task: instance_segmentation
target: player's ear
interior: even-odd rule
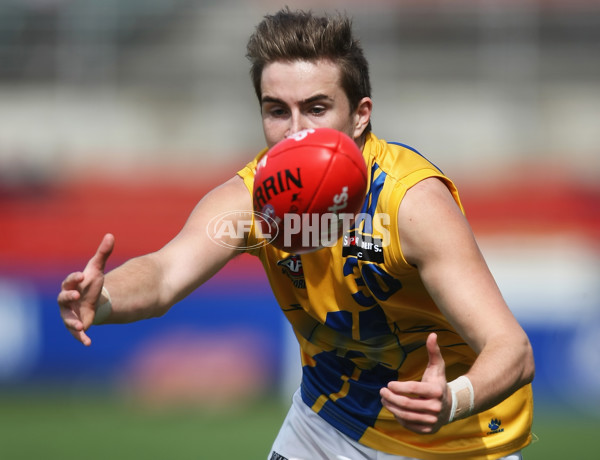
[[[373,104],[371,98],[365,97],[359,102],[358,106],[353,115],[354,129],[354,133],[353,138],[357,139],[361,136],[368,125],[370,121],[372,110]]]

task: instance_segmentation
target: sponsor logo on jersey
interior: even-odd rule
[[[276,264],[282,268],[282,273],[286,274],[290,279],[295,287],[302,289],[306,289],[306,285],[302,266],[301,257],[298,255],[292,255],[288,257],[277,262]]]
[[[373,237],[370,235],[365,235],[358,231],[352,231],[354,232],[349,232],[343,236],[343,245],[342,256],[345,257],[352,256],[358,259],[378,263],[384,263],[384,256],[383,252],[384,242],[381,238]]]
[[[391,234],[390,230],[391,218],[389,214],[377,212],[378,201],[384,186],[387,175],[375,162],[371,169],[371,183],[361,211],[356,217],[352,228],[344,233],[342,255],[344,257],[352,257],[358,260],[368,261],[381,264],[385,262],[383,248],[391,244]]]

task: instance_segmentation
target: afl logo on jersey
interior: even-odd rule
[[[288,257],[277,262],[277,265],[282,268],[282,273],[286,274],[290,279],[296,288],[306,289],[306,287],[301,258],[299,255],[292,255]]]

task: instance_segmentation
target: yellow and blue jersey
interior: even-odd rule
[[[251,252],[260,258],[278,303],[292,325],[300,346],[303,369],[301,392],[303,401],[332,425],[353,439],[375,449],[394,454],[425,459],[471,459],[494,458],[511,453],[527,445],[531,440],[532,398],[530,385],[522,388],[496,407],[445,426],[433,435],[419,435],[403,428],[381,404],[379,390],[393,380],[420,380],[428,360],[425,342],[429,333],[436,332],[445,362],[448,381],[465,373],[477,357],[439,310],[422,284],[417,270],[404,259],[398,235],[397,216],[399,205],[407,190],[423,179],[435,176],[444,182],[462,209],[456,187],[440,170],[416,151],[405,145],[388,143],[369,133],[362,153],[369,172],[369,185],[359,217],[334,246],[303,254],[289,254],[270,245],[257,245],[260,233],[253,228],[249,236],[248,246],[257,248]],[[263,151],[239,173],[251,193],[257,160],[267,151]]]

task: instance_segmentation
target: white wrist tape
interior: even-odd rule
[[[105,297],[106,301],[98,306],[97,306],[93,322],[94,326],[103,323],[107,319],[110,314],[112,310],[112,306],[111,299],[110,295],[107,289],[103,286],[102,290],[101,295]]]
[[[467,417],[474,411],[474,390],[471,382],[468,377],[463,375],[448,383],[449,388],[451,393],[452,401],[449,423],[454,420]]]

